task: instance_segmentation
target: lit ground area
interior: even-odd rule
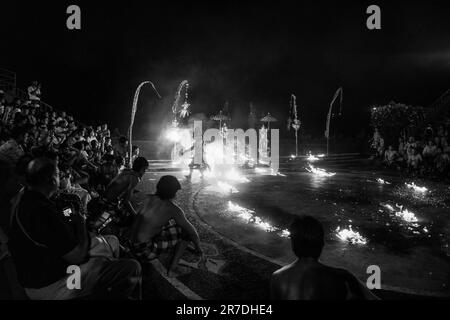
[[[154,263],[148,272],[149,276],[144,294],[149,298],[165,295],[174,298],[186,297],[193,299],[263,299],[269,297],[269,279],[272,272],[293,259],[285,230],[294,215],[308,214],[318,218],[324,225],[326,232],[326,244],[321,261],[331,265],[347,268],[364,283],[369,275],[365,272],[369,265],[378,265],[381,270],[381,290],[376,293],[383,298],[450,297],[450,251],[448,246],[450,226],[450,190],[447,184],[415,181],[418,186],[428,188],[426,192],[406,186],[413,180],[361,171],[348,170],[348,166],[337,166],[332,169],[337,174],[330,177],[323,177],[304,171],[304,162],[294,161],[281,166],[282,176],[271,176],[269,170],[263,169],[242,171],[249,181],[241,181],[211,178],[201,179],[195,175],[190,182],[184,177],[184,173],[163,164],[158,167],[152,166],[143,179],[140,189],[145,193],[152,193],[159,177],[164,174],[173,174],[182,181],[183,190],[179,194],[177,201],[186,212],[188,217],[198,229],[208,257],[207,270],[195,268],[196,258],[190,254],[184,256],[185,265],[192,264],[194,268],[185,268],[183,273],[174,279],[167,279],[160,275],[164,271],[165,257]]]

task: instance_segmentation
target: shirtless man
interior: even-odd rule
[[[175,248],[168,270],[168,276],[174,276],[178,262],[187,246],[192,241],[196,250],[203,260],[203,255],[198,234],[194,227],[186,218],[182,209],[172,202],[176,195],[177,191],[181,189],[179,181],[173,176],[168,175],[162,177],[157,184],[157,190],[155,195],[151,195],[146,199],[135,220],[132,228],[131,239],[134,254],[142,260],[151,260],[155,258],[163,252],[171,248]]]
[[[114,202],[118,200],[121,200],[127,211],[133,215],[131,216],[136,216],[136,212],[131,204],[130,200],[134,190],[137,185],[144,174],[149,165],[147,160],[142,157],[138,157],[133,163],[132,169],[125,169],[118,175],[113,179],[107,187],[104,196],[105,200],[109,202]]]
[[[359,299],[378,299],[348,271],[327,266],[318,261],[324,245],[324,232],[321,223],[314,218],[309,216],[303,216],[295,219],[290,228],[292,248],[298,259],[292,263],[274,272],[271,279],[271,295],[273,299],[288,300],[336,300]]]

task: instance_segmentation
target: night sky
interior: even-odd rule
[[[367,115],[371,104],[384,104],[392,100],[409,104],[428,106],[450,86],[450,6],[444,2],[421,1],[417,2],[396,1],[392,3],[354,1],[336,2],[296,2],[190,1],[179,2],[165,1],[85,2],[43,1],[30,3],[17,1],[6,5],[3,0],[0,11],[0,67],[17,71],[19,86],[25,90],[31,80],[37,79],[42,83],[43,100],[59,108],[67,110],[86,123],[107,122],[125,132],[135,87],[143,80],[152,80],[164,98],[159,101],[148,87],[144,87],[140,100],[136,130],[138,137],[151,139],[170,115],[170,109],[178,83],[185,78],[190,82],[190,99],[193,113],[215,114],[227,100],[230,104],[235,126],[246,127],[249,101],[253,101],[260,114],[269,111],[282,121],[276,125],[284,128],[291,93],[296,94],[301,119],[306,133],[319,136],[323,135],[327,110],[333,94],[340,85],[344,88],[344,114],[338,129],[346,135],[354,135],[367,126]],[[82,9],[82,31],[69,31],[66,27],[66,7],[77,3]],[[379,4],[382,11],[382,30],[371,31],[366,28],[366,7],[371,4]]]

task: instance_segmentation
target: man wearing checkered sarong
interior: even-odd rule
[[[168,270],[168,276],[173,275],[180,259],[189,242],[193,243],[198,253],[203,256],[200,244],[198,233],[193,226],[186,218],[182,209],[172,202],[181,186],[178,181],[174,176],[163,176],[157,184],[157,191],[155,195],[148,196],[138,214],[134,222],[131,235],[132,249],[134,255],[142,261],[151,260],[157,257],[162,253],[174,248],[174,252]]]

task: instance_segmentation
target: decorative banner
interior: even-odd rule
[[[300,128],[300,121],[298,118],[297,108],[296,101],[296,96],[293,94],[291,94],[291,113],[293,113],[294,118],[291,125],[292,127],[295,131],[295,147],[296,153],[295,151],[295,156],[298,156],[298,131]]]
[[[188,85],[189,85],[187,80],[183,80],[179,85],[175,96],[175,100],[172,106],[172,112],[174,116],[175,121],[176,120],[178,112],[178,106],[180,102],[181,94],[182,90],[184,87],[184,86],[188,87]],[[185,103],[182,104],[183,110],[179,112],[181,117],[184,118],[183,115],[185,115],[186,111],[188,114],[189,112],[187,109],[189,106],[189,104],[187,102],[187,88],[186,91]],[[185,107],[187,104],[187,107],[185,108]],[[187,110],[184,110],[184,108],[186,109]],[[182,113],[183,111],[183,114],[181,114]]]
[[[296,96],[293,94],[291,94],[291,108],[294,119],[294,120],[298,119],[297,114],[297,113]]]
[[[132,165],[132,133],[135,117],[135,116],[137,109],[137,104],[140,91],[143,86],[147,83],[151,85],[160,100],[162,98],[151,81],[145,81],[140,84],[136,90],[133,101],[132,109],[131,114],[131,119],[129,129],[129,162],[130,168]]]
[[[188,102],[188,91],[189,85],[190,84],[186,83],[185,100],[183,104],[181,105],[182,109],[180,112],[180,116],[181,118],[185,118],[190,115],[190,111],[189,109],[190,105]]]
[[[329,138],[329,131],[333,105],[339,95],[340,97],[340,108],[339,115],[343,114],[342,113],[342,108],[343,94],[343,90],[341,86],[336,92],[333,97],[332,102],[331,100],[329,111],[327,117],[326,127],[325,136],[328,140]]]

